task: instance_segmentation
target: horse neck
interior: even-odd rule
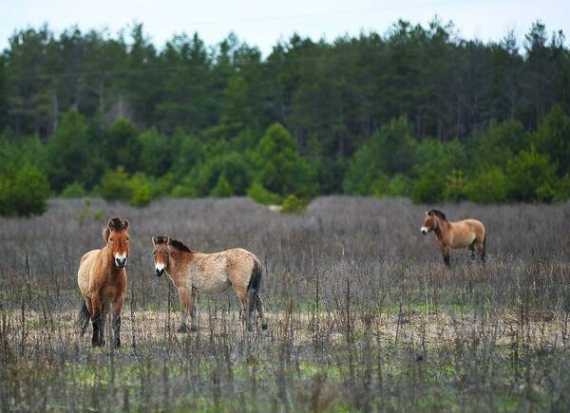
[[[192,251],[188,252],[179,250],[177,255],[179,256],[175,259],[169,258],[168,265],[169,269],[172,273],[176,274],[180,271],[184,271],[191,263],[196,257],[197,253]]]
[[[447,231],[449,227],[449,222],[445,220],[438,217],[436,217],[437,226],[434,230],[434,231],[438,237],[441,237],[442,233]]]

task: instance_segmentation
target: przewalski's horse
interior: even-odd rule
[[[432,230],[435,234],[437,242],[440,246],[444,261],[448,267],[450,264],[450,250],[457,248],[468,248],[471,252],[472,259],[475,259],[475,245],[477,245],[477,249],[482,262],[485,258],[485,242],[486,238],[484,225],[479,221],[475,219],[467,219],[455,222],[449,222],[443,212],[433,209],[427,212],[420,231],[425,235]]]
[[[192,251],[182,243],[178,241],[165,236],[157,236],[152,238],[155,269],[157,277],[166,272],[178,290],[182,312],[182,319],[178,332],[184,332],[188,330],[187,315],[191,317],[190,331],[197,331],[196,309],[195,305],[197,294],[205,295],[225,292],[231,285],[235,291],[245,314],[248,331],[252,331],[252,312],[257,309],[264,331],[267,327],[263,309],[263,304],[259,292],[262,275],[262,265],[258,258],[252,253],[246,250],[237,248],[210,254]]]
[[[78,285],[84,300],[80,315],[81,336],[83,336],[90,319],[92,322],[93,328],[92,347],[104,346],[104,329],[109,309],[112,314],[113,343],[115,347],[120,347],[121,310],[123,305],[127,284],[127,278],[126,267],[129,255],[129,244],[128,221],[117,217],[111,219],[103,230],[102,234],[106,244],[102,249],[96,249],[88,252],[82,257],[78,272]]]

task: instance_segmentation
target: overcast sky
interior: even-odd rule
[[[85,1],[67,0],[40,1],[36,0],[0,1],[0,50],[7,48],[9,38],[17,31],[28,28],[38,29],[45,23],[57,37],[64,30],[77,26],[83,34],[90,30],[105,31],[114,38],[121,29],[127,29],[135,23],[143,23],[144,32],[159,50],[175,35],[185,33],[191,36],[196,32],[207,46],[215,46],[234,31],[240,41],[260,48],[265,57],[280,40],[288,41],[294,33],[317,41],[323,38],[329,43],[342,35],[357,36],[360,32],[368,33],[373,32],[383,35],[400,19],[427,27],[436,15],[443,24],[452,21],[459,37],[466,39],[479,39],[485,42],[502,40],[509,31],[514,31],[521,45],[533,22],[542,21],[549,33],[560,30],[570,37],[570,0],[372,0],[202,0],[198,1],[182,0],[145,1],[109,0]]]

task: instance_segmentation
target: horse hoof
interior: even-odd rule
[[[262,330],[267,330],[268,326],[265,322],[263,325],[262,323]]]
[[[190,332],[197,332],[199,330],[197,326],[191,326],[190,328]]]

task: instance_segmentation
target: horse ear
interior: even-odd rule
[[[153,246],[156,246],[156,243],[155,236],[152,236],[152,242]]]
[[[170,245],[170,239],[169,237],[165,237],[165,243],[168,245]]]
[[[102,235],[106,243],[108,241],[110,233],[110,229],[108,228],[104,228],[102,232]]]
[[[429,211],[425,211],[426,216],[429,216]]]
[[[128,229],[129,224],[128,220],[125,219],[124,222],[124,228],[125,230]]]

